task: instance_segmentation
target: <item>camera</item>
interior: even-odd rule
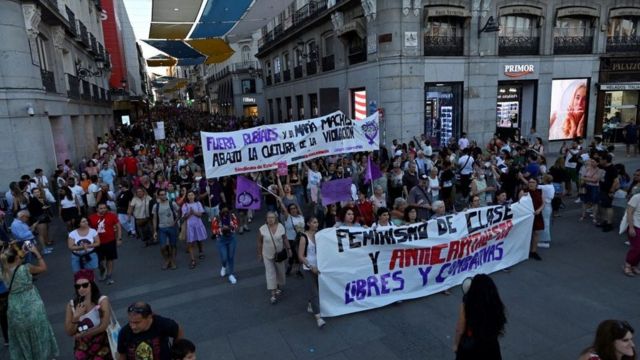
[[[33,246],[33,244],[30,240],[26,240],[25,242],[24,240],[24,247],[29,250],[31,250]]]

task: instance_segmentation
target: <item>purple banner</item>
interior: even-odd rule
[[[334,180],[322,183],[321,194],[322,201],[323,205],[326,205],[342,201],[351,200],[351,190],[352,180],[349,176],[349,178],[341,179]]]
[[[250,209],[257,210],[261,208],[261,196],[260,187],[254,182],[248,179],[243,176],[237,176],[236,191],[236,202],[235,207],[238,209]]]

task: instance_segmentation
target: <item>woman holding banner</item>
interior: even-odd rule
[[[285,200],[279,197],[277,199],[282,211],[281,217],[285,230],[285,234],[292,248],[292,252],[297,252],[298,245],[296,240],[299,234],[304,230],[305,224],[305,220],[297,204],[295,203],[290,203],[285,206]],[[299,266],[300,263],[297,261],[297,257],[290,257],[286,269],[286,275],[290,274],[294,267],[296,268],[296,275],[302,278],[303,276]]]
[[[495,284],[489,276],[485,274],[475,275],[463,297],[463,302],[460,307],[455,336],[453,349],[456,354],[456,360],[498,360],[502,359],[498,337],[503,335],[506,322],[505,308],[502,302]]]
[[[275,212],[269,211],[266,217],[266,223],[259,228],[257,239],[257,255],[259,260],[263,260],[265,268],[265,273],[267,285],[267,289],[271,294],[270,300],[271,304],[276,304],[278,296],[282,295],[282,288],[285,284],[286,280],[285,273],[285,259],[278,259],[278,255],[284,248],[289,258],[293,255],[291,249],[288,239],[285,235],[285,229],[283,225],[279,223]]]
[[[324,327],[325,322],[320,315],[318,284],[318,277],[319,273],[317,261],[316,242],[315,235],[318,229],[319,224],[318,219],[312,216],[306,223],[306,230],[299,234],[299,246],[297,252],[297,257],[300,263],[302,264],[306,274],[304,277],[307,284],[310,297],[307,307],[307,312],[314,314],[318,328]]]

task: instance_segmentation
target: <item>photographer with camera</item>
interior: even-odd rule
[[[22,244],[13,241],[2,252],[0,257],[2,268],[2,279],[9,289],[7,316],[9,332],[9,359],[48,359],[57,357],[59,352],[55,337],[42,300],[37,290],[33,284],[32,276],[47,271],[47,265],[36,247],[26,241]],[[36,260],[35,264],[24,263],[25,254],[32,254]]]

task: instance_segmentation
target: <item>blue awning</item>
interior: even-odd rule
[[[203,12],[190,37],[193,38],[218,37],[223,36],[229,32],[246,12],[254,0],[219,0],[217,1],[208,1]]]
[[[181,40],[142,40],[146,43],[170,56],[180,60],[183,59],[190,58],[190,59],[203,57],[203,55],[186,44]]]

